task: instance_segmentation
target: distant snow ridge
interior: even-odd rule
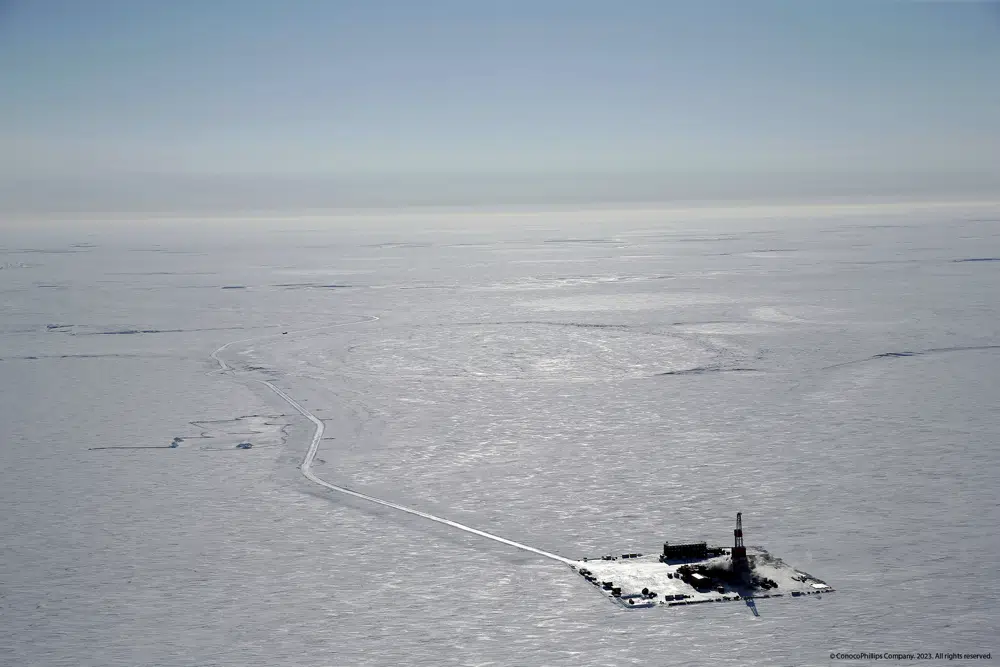
[[[708,373],[721,373],[744,372],[761,372],[757,369],[751,368],[735,368],[713,367],[697,367],[688,369],[662,372],[656,375],[663,376],[688,375],[698,375]]]
[[[992,345],[985,345],[957,346],[938,348],[932,348],[916,351],[895,351],[879,353],[866,358],[836,364],[824,367],[822,370],[826,370],[883,359],[892,358],[902,358],[955,352],[974,351],[980,351],[1000,349],[1000,345]]]
[[[589,275],[550,277],[534,276],[508,281],[496,282],[478,289],[493,290],[526,291],[531,290],[551,290],[560,288],[610,283],[631,283],[672,279],[674,276],[662,274],[640,274],[634,275],[612,274],[604,275]]]

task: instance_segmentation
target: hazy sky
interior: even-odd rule
[[[1000,6],[995,2],[922,2],[906,0],[561,1],[535,0],[282,0],[0,0],[0,194],[24,206],[91,207],[221,205],[244,198],[259,206],[321,206],[366,203],[497,202],[553,198],[611,199],[743,195],[756,190],[775,194],[985,189],[1000,184]]]

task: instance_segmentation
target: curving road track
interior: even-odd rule
[[[570,565],[575,561],[570,559],[438,516],[333,484],[322,479],[312,472],[312,465],[325,431],[325,424],[286,393],[269,381],[254,379],[258,383],[265,385],[315,426],[315,430],[308,449],[299,467],[304,476],[312,482],[328,489],[442,524],[488,539]],[[226,363],[219,355],[231,346],[236,344],[277,337],[284,334],[277,334],[232,341],[224,344],[211,354],[211,358],[217,361],[224,372],[234,372],[233,368]],[[302,334],[326,329],[375,321],[380,318],[372,316],[367,320],[329,325],[291,332],[287,335]]]

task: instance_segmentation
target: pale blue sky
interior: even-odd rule
[[[640,199],[737,194],[756,189],[787,195],[844,191],[988,189],[1000,183],[1000,6],[994,2],[917,2],[905,0],[735,0],[731,1],[441,0],[0,0],[0,192],[16,198],[77,201],[98,207],[132,206],[139,191],[150,206],[241,197],[248,189],[276,206],[468,201],[491,203],[527,198]]]

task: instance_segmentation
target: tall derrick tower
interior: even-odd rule
[[[743,539],[742,520],[742,513],[738,513],[736,527],[734,531],[734,545],[731,557],[734,572],[747,572],[749,569],[749,565]]]

